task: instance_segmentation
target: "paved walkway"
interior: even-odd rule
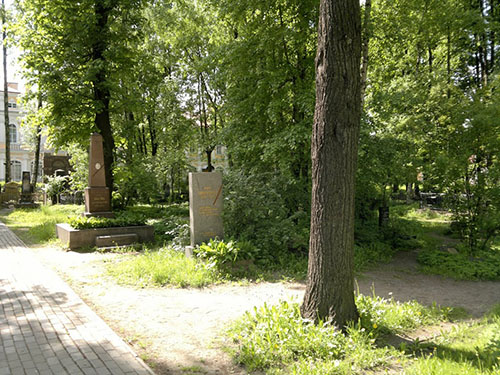
[[[91,375],[154,374],[132,351],[53,271],[45,267],[32,255],[30,250],[0,221],[0,375],[35,374],[78,374]]]

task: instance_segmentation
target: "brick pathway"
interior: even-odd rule
[[[4,224],[0,222],[0,375],[35,374],[74,374],[95,375],[154,374],[109,327],[51,270],[42,265],[25,246]]]

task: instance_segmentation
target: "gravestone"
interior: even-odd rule
[[[34,202],[31,183],[31,173],[28,171],[23,171],[22,176],[21,190],[21,194],[19,202],[15,207],[22,208],[36,208],[40,206]]]
[[[13,201],[17,202],[19,200],[20,196],[20,187],[18,183],[14,182],[9,182],[5,184],[4,189],[3,200],[4,202]]]
[[[89,186],[85,190],[85,211],[83,215],[88,217],[92,216],[101,217],[114,217],[113,213],[111,212],[110,195],[109,188],[106,186],[104,160],[103,141],[101,134],[95,133],[91,135],[90,141],[89,164]]]
[[[22,173],[22,177],[21,196],[20,203],[32,203],[32,196],[31,185],[30,178],[31,180],[30,172],[28,171],[23,171]]]
[[[216,237],[222,240],[223,236],[222,209],[223,209],[222,183],[222,174],[219,172],[202,172],[200,173],[189,173],[189,190],[190,212],[190,230],[191,246],[197,245]]]

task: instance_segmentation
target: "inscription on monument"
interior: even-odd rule
[[[190,208],[190,221],[191,247],[216,237],[223,238],[222,210],[223,206],[222,187],[222,174],[219,172],[203,172],[201,173],[189,173],[189,180]]]

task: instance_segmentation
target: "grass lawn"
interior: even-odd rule
[[[410,335],[416,328],[435,325],[462,316],[460,312],[457,316],[452,308],[426,308],[415,302],[402,303],[359,295],[356,300],[360,314],[360,321],[348,328],[346,335],[326,322],[315,325],[300,318],[299,304],[286,302],[273,306],[265,306],[243,316],[228,332],[234,344],[228,348],[235,360],[251,371],[261,371],[267,374],[375,374],[390,373],[413,374],[466,374],[489,375],[500,374],[500,306],[481,320],[460,322],[453,325],[451,330],[446,332],[437,331],[435,336],[414,339],[398,345],[387,344],[389,338],[395,334]]]
[[[51,206],[43,206],[35,209],[31,208],[10,210],[4,210],[0,211],[0,220],[6,224],[17,235],[28,245],[45,245],[51,243],[57,242],[55,224],[60,223],[67,222],[68,217],[80,214],[84,211],[84,206],[74,205],[55,205]]]

